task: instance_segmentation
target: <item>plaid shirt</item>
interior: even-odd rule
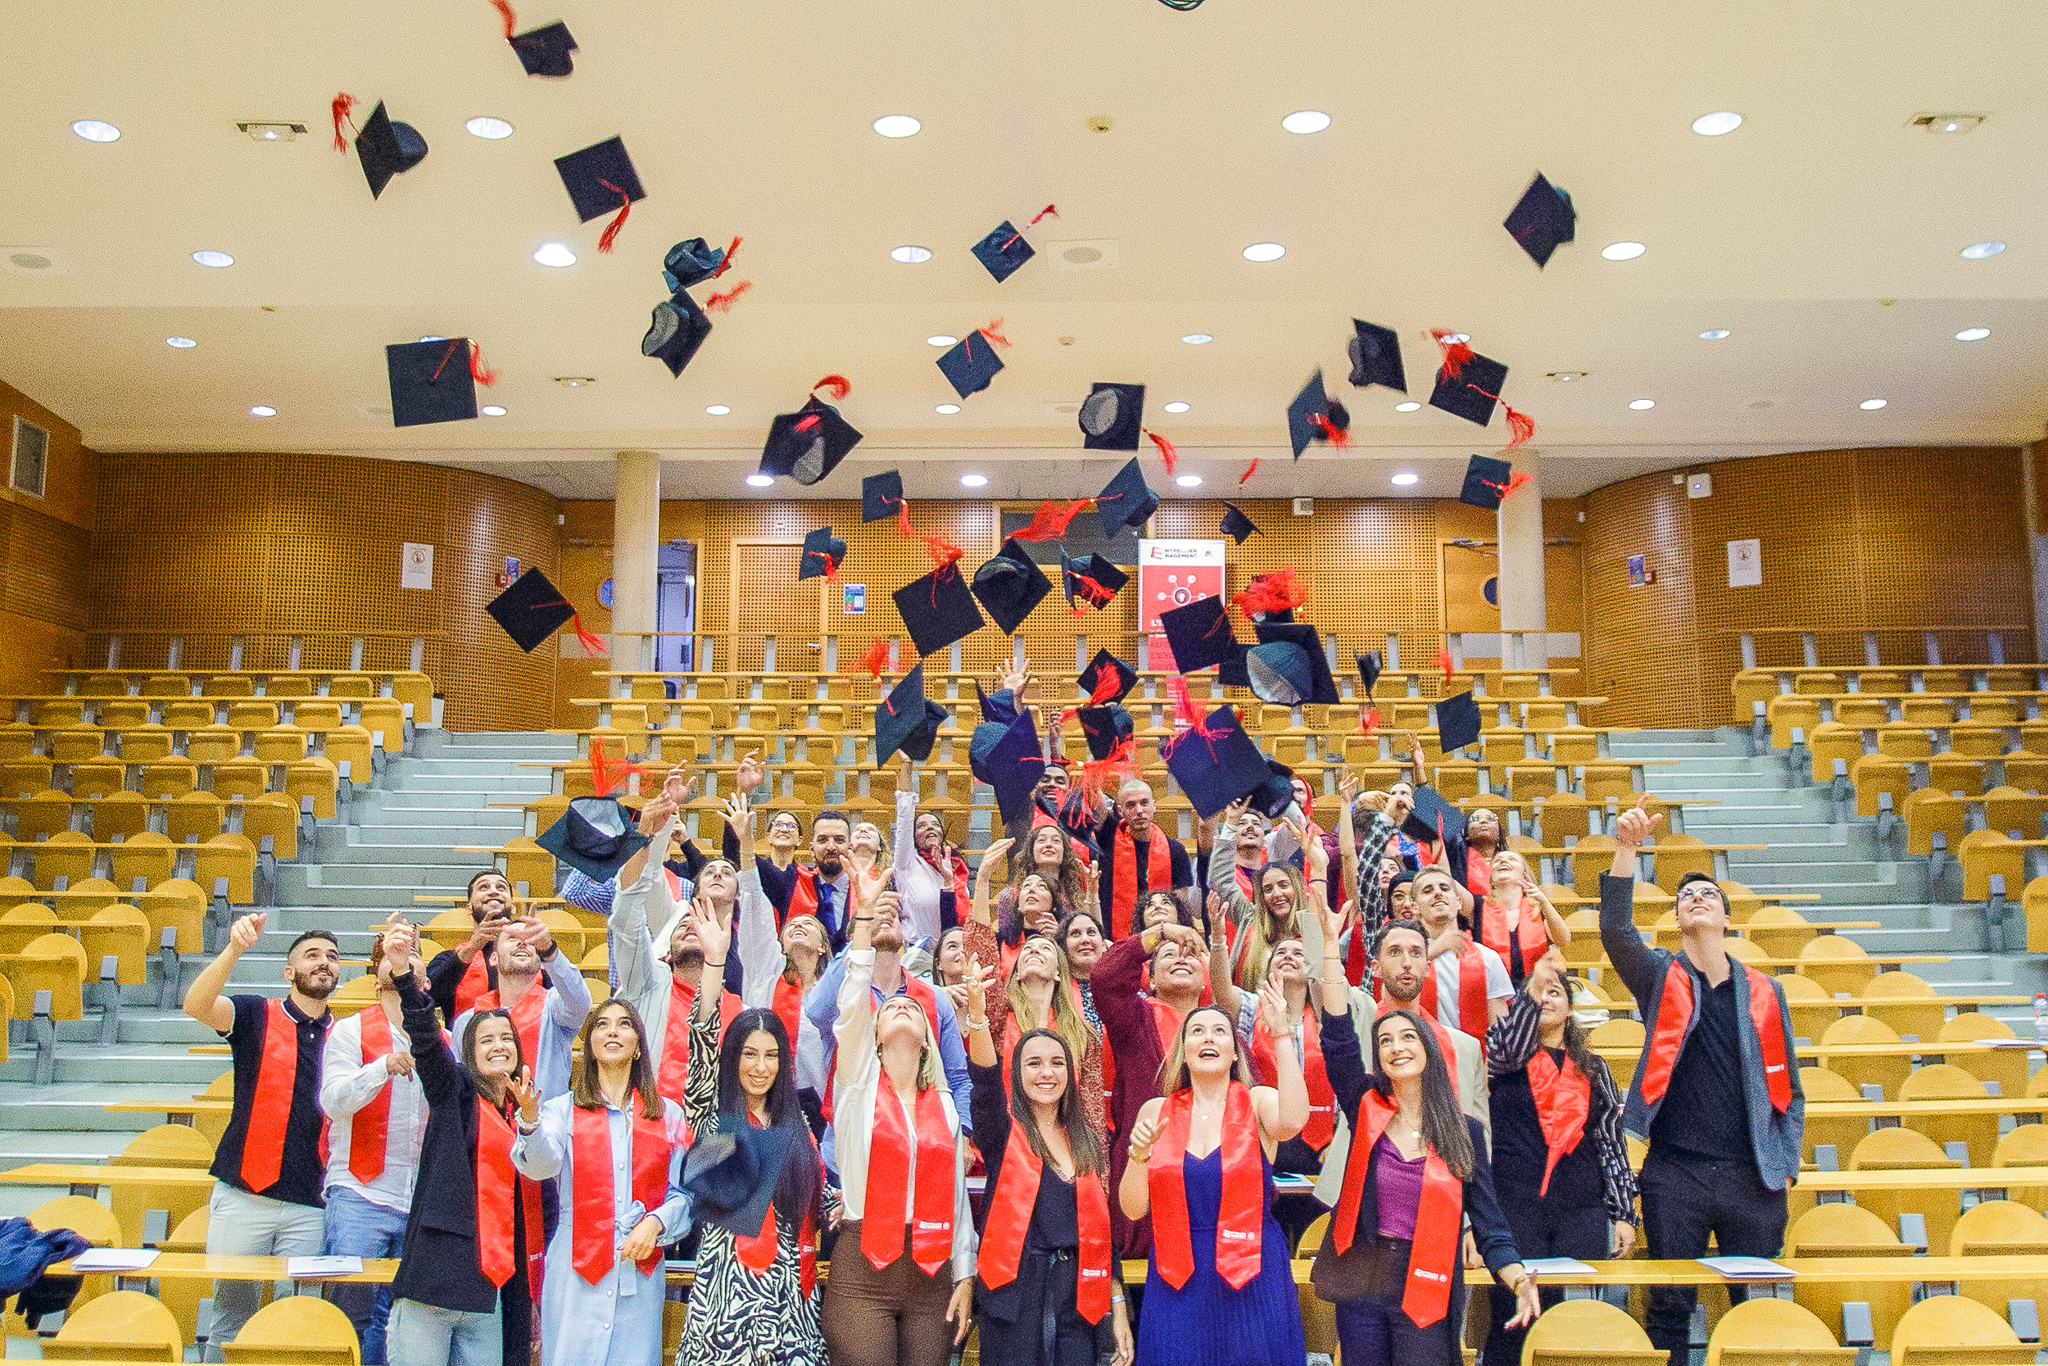
[[[1595,1074],[1591,1079],[1605,1102],[1593,1131],[1603,1180],[1604,1202],[1610,1221],[1635,1223],[1636,1177],[1629,1164],[1621,1121],[1622,1099],[1604,1059],[1593,1055]],[[1540,1045],[1541,1003],[1525,991],[1516,993],[1507,1015],[1490,1025],[1486,1040],[1489,1076],[1498,1077],[1524,1069]]]

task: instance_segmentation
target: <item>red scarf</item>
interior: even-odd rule
[[[1468,934],[1462,937],[1463,946],[1458,955],[1459,976],[1457,1017],[1459,1030],[1483,1042],[1490,1026],[1484,959]],[[1433,959],[1426,971],[1417,1001],[1417,1010],[1430,1020],[1439,1020],[1439,986],[1435,963]]]
[[[1532,898],[1525,895],[1520,902],[1518,919],[1513,927],[1520,947],[1522,974],[1524,978],[1549,946],[1548,934],[1541,914]],[[1511,962],[1510,927],[1506,910],[1490,898],[1481,901],[1478,914],[1481,941],[1501,956],[1504,962]]]
[[[774,1261],[778,1250],[778,1236],[775,1207],[770,1203],[760,1233],[746,1237],[735,1236],[734,1243],[738,1259],[754,1276],[764,1275]],[[799,1266],[801,1291],[808,1298],[816,1283],[817,1235],[813,1210],[806,1209],[799,1231]],[[806,1128],[805,1138],[810,1147],[812,1164],[816,1167],[821,1186],[825,1178],[815,1141]]]
[[[613,1181],[614,1162],[608,1112],[601,1107],[571,1109],[574,1182],[572,1265],[587,1284],[595,1285],[613,1269],[616,1257],[616,1194]],[[672,1149],[665,1118],[647,1118],[637,1089],[628,1101],[631,1117],[630,1164],[632,1196],[649,1215],[665,1202]],[[637,1263],[642,1273],[650,1273],[662,1261],[660,1248]]]
[[[885,1270],[903,1254],[907,1206],[914,1200],[915,1226],[910,1233],[910,1254],[927,1276],[935,1275],[951,1256],[954,1232],[956,1143],[937,1087],[921,1090],[917,1096],[914,1135],[906,1125],[902,1103],[892,1083],[883,1075],[877,1083],[861,1232],[861,1250],[876,1270]],[[913,1142],[915,1146],[915,1191],[909,1191]]]
[[[1448,1309],[1463,1212],[1463,1185],[1431,1147],[1426,1153],[1423,1183],[1415,1223],[1402,1309],[1418,1327],[1426,1328],[1443,1319]],[[1397,1110],[1393,1101],[1370,1089],[1360,1102],[1358,1131],[1354,1133],[1330,1233],[1338,1255],[1346,1254],[1354,1241],[1365,1182],[1374,1149]]]
[[[1216,1271],[1232,1289],[1242,1289],[1257,1273],[1261,1263],[1263,1214],[1263,1167],[1257,1125],[1250,1093],[1240,1082],[1230,1082],[1222,1131],[1222,1189],[1217,1221],[1215,1259]],[[1192,1090],[1182,1090],[1168,1097],[1162,1105],[1147,1174],[1152,1210],[1155,1266],[1162,1280],[1177,1290],[1184,1288],[1195,1268],[1183,1168],[1191,1118]]]
[[[1137,913],[1138,892],[1135,842],[1126,824],[1119,820],[1114,838],[1114,854],[1116,863],[1112,893],[1110,938],[1122,938],[1139,929]],[[1171,862],[1166,840],[1155,827],[1148,840],[1146,890],[1172,890]]]
[[[473,1008],[480,997],[494,989],[494,971],[483,951],[479,950],[469,963],[462,978],[457,983],[454,996],[455,1015],[459,1016]]]
[[[982,1238],[978,1270],[985,1287],[997,1290],[1016,1279],[1024,1243],[1043,1176],[1043,1165],[1023,1133],[1021,1124],[1012,1123],[997,1186],[990,1198]],[[1091,1324],[1099,1323],[1110,1306],[1111,1289],[1109,1209],[1102,1181],[1095,1173],[1077,1173],[1074,1183],[1079,1240],[1079,1263],[1076,1294],[1076,1310]]]
[[[547,988],[537,979],[509,1010],[521,1047],[525,1065],[537,1073],[540,1038],[540,1026],[545,1012]],[[475,999],[474,1009],[505,1009],[501,1004],[501,988],[486,992]]]
[[[1679,1055],[1693,1025],[1694,992],[1691,972],[1676,956],[1669,965],[1654,1024],[1646,1040],[1637,1083],[1644,1101],[1654,1106],[1663,1099]],[[1790,1107],[1791,1083],[1783,1025],[1769,977],[1750,966],[1731,960],[1732,966],[1745,972],[1748,1011],[1759,1040],[1769,1098],[1775,1110],[1782,1114]]]
[[[368,1103],[354,1113],[351,1124],[349,1170],[356,1179],[366,1184],[375,1181],[385,1170],[391,1093],[395,1079],[387,1076],[384,1084]],[[365,1067],[380,1060],[394,1051],[391,1025],[380,1003],[374,1003],[358,1015],[361,1022],[360,1060]]]
[[[518,1175],[510,1156],[516,1134],[505,1113],[479,1095],[477,1099],[476,1206],[478,1225],[477,1247],[480,1271],[501,1290],[517,1272],[514,1248],[515,1222],[515,1187],[523,1227],[530,1295],[538,1305],[542,1289],[543,1220],[540,1184]]]
[[[682,1105],[689,1078],[689,1036],[698,988],[695,983],[687,983],[681,978],[672,977],[671,993],[664,1033],[663,1051],[657,1074],[657,1090],[665,1098]],[[720,1036],[744,1007],[739,997],[728,991],[722,991],[720,1006]]]
[[[1552,1173],[1562,1157],[1574,1151],[1582,1140],[1590,1109],[1591,1083],[1567,1054],[1560,1067],[1547,1050],[1539,1047],[1525,1068],[1535,1109],[1547,1149],[1546,1165],[1538,1197],[1546,1196]]]
[[[265,1033],[252,1101],[245,1124],[240,1175],[245,1188],[259,1195],[279,1181],[293,1100],[298,1062],[298,1028],[280,1000],[273,999],[267,1005]]]
[[[1319,1027],[1313,1010],[1305,1008],[1302,1044],[1303,1070],[1309,1101],[1309,1117],[1299,1137],[1319,1154],[1326,1148],[1334,1136],[1336,1100],[1328,1078],[1319,1037]],[[1278,1074],[1276,1043],[1261,1010],[1252,1039],[1252,1055],[1261,1076],[1271,1084]]]

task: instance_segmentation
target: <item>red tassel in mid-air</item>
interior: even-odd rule
[[[1094,503],[1094,499],[1078,499],[1061,508],[1056,500],[1047,500],[1039,505],[1030,524],[1023,530],[1013,533],[1012,538],[1021,542],[1038,542],[1063,538],[1072,519],[1081,511]]]
[[[949,542],[942,534],[936,533],[919,534],[918,538],[924,541],[936,569],[943,569],[957,562],[964,554],[964,549]]]
[[[505,0],[492,0],[493,5],[500,13],[502,20],[505,39],[509,40],[513,37],[516,26],[516,18],[512,6]]]
[[[888,665],[890,648],[888,639],[879,639],[845,671],[850,674],[864,672],[878,680],[881,673]]]
[[[1255,456],[1248,465],[1237,482],[1240,488],[1257,472],[1262,458]]]
[[[1454,330],[1441,329],[1431,329],[1430,336],[1442,348],[1443,358],[1439,373],[1445,379],[1456,379],[1462,371],[1464,364],[1476,355],[1468,340],[1452,340],[1459,335]]]
[[[1309,415],[1308,424],[1315,428],[1321,439],[1336,447],[1348,447],[1348,428],[1338,426],[1325,412]]]
[[[718,267],[713,271],[709,278],[714,280],[724,274],[731,266],[737,251],[740,247],[743,239],[735,235],[725,252]]]
[[[991,343],[1007,348],[1011,346],[1010,342],[1001,331],[1004,321],[1001,317],[976,330]]]
[[[1448,649],[1440,650],[1434,662],[1436,667],[1442,670],[1444,677],[1444,684],[1449,687],[1455,672],[1453,659]]]
[[[615,762],[606,753],[604,741],[593,742],[588,758],[595,795],[601,798],[610,797],[625,787],[630,776],[636,773],[645,773],[643,768],[626,760],[623,756]]]
[[[1176,473],[1178,460],[1177,450],[1169,440],[1160,434],[1147,429],[1141,429],[1148,438],[1153,442],[1160,452],[1167,473],[1170,477]]]
[[[1366,707],[1361,710],[1360,717],[1360,735],[1370,738],[1375,732],[1380,723],[1380,715],[1375,707]]]
[[[753,287],[751,281],[742,281],[730,290],[713,293],[705,300],[704,309],[727,314],[738,297]],[[615,222],[614,229],[607,229],[607,237],[617,227]],[[619,221],[623,221],[623,212]]]
[[[479,343],[470,341],[470,370],[473,380],[486,386],[493,386],[498,378],[497,372],[489,367],[482,357]]]
[[[1228,600],[1249,616],[1261,614],[1271,615],[1292,610],[1304,604],[1307,596],[1306,588],[1297,582],[1294,570],[1289,567],[1256,576],[1239,592]]]
[[[349,118],[356,99],[351,95],[344,92],[336,94],[331,102],[331,110],[334,128],[334,150],[345,153],[349,148],[342,130],[342,124]]]
[[[587,656],[592,658],[607,657],[608,651],[604,639],[589,631],[581,622],[580,614],[572,615],[572,625],[575,633]]]
[[[835,373],[826,375],[810,387],[813,394],[822,389],[827,391],[834,402],[843,401],[850,392],[850,381],[844,376]]]
[[[1533,418],[1510,407],[1503,402],[1503,406],[1508,424],[1514,435],[1506,449],[1512,449],[1530,440],[1536,430]],[[1524,474],[1517,474],[1515,479],[1526,482],[1530,477]],[[1510,491],[1518,485],[1511,484]]]
[[[622,206],[617,215],[606,228],[600,237],[598,249],[601,253],[611,253],[617,236],[630,214],[632,201],[630,196],[618,186],[607,180],[600,178],[597,183],[621,196]]]

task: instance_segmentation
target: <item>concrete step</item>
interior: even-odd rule
[[[325,870],[322,878],[331,878],[340,870],[362,867],[383,867],[423,869],[436,866],[463,867],[473,872],[489,859],[487,855],[459,851],[470,846],[458,833],[443,831],[443,840],[432,842],[385,842],[371,839],[370,832],[350,828],[349,838],[322,840],[318,863],[290,865]],[[492,847],[506,842],[501,838],[480,841]],[[430,835],[438,832],[420,831]]]
[[[388,790],[448,794],[487,794],[494,800],[548,795],[552,786],[551,780],[546,773],[515,772],[492,775],[478,774],[455,775],[408,773],[401,772],[388,776]]]
[[[68,1047],[59,1042],[55,1065],[55,1081],[61,1085],[148,1083],[190,1085],[194,1093],[207,1087],[224,1069],[225,1055],[192,1054],[181,1050],[98,1049],[81,1046]],[[11,1049],[10,1060],[0,1064],[0,1082],[33,1082],[35,1061],[33,1048]]]
[[[402,900],[409,905],[414,892],[448,893],[465,891],[470,874],[489,861],[485,855],[453,856],[431,863],[421,860],[401,864],[395,859],[382,863],[330,863],[310,866],[288,865],[280,868],[278,886],[281,901],[290,892],[316,888],[329,894],[353,890],[381,889],[394,895],[403,892]],[[305,904],[317,898],[295,895],[298,904]],[[338,898],[335,904],[356,904]]]

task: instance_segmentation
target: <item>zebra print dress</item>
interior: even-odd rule
[[[778,1213],[776,1259],[758,1276],[739,1262],[733,1233],[709,1223],[701,1228],[696,1274],[689,1294],[687,1319],[674,1366],[829,1366],[821,1326],[821,1285],[808,1296],[802,1292],[798,1251],[799,1227]],[[685,1115],[698,1136],[716,1132],[720,1122],[717,1106],[720,1020],[692,1019],[690,1035],[690,1061],[685,1100]],[[828,1213],[833,1198],[827,1191]]]

